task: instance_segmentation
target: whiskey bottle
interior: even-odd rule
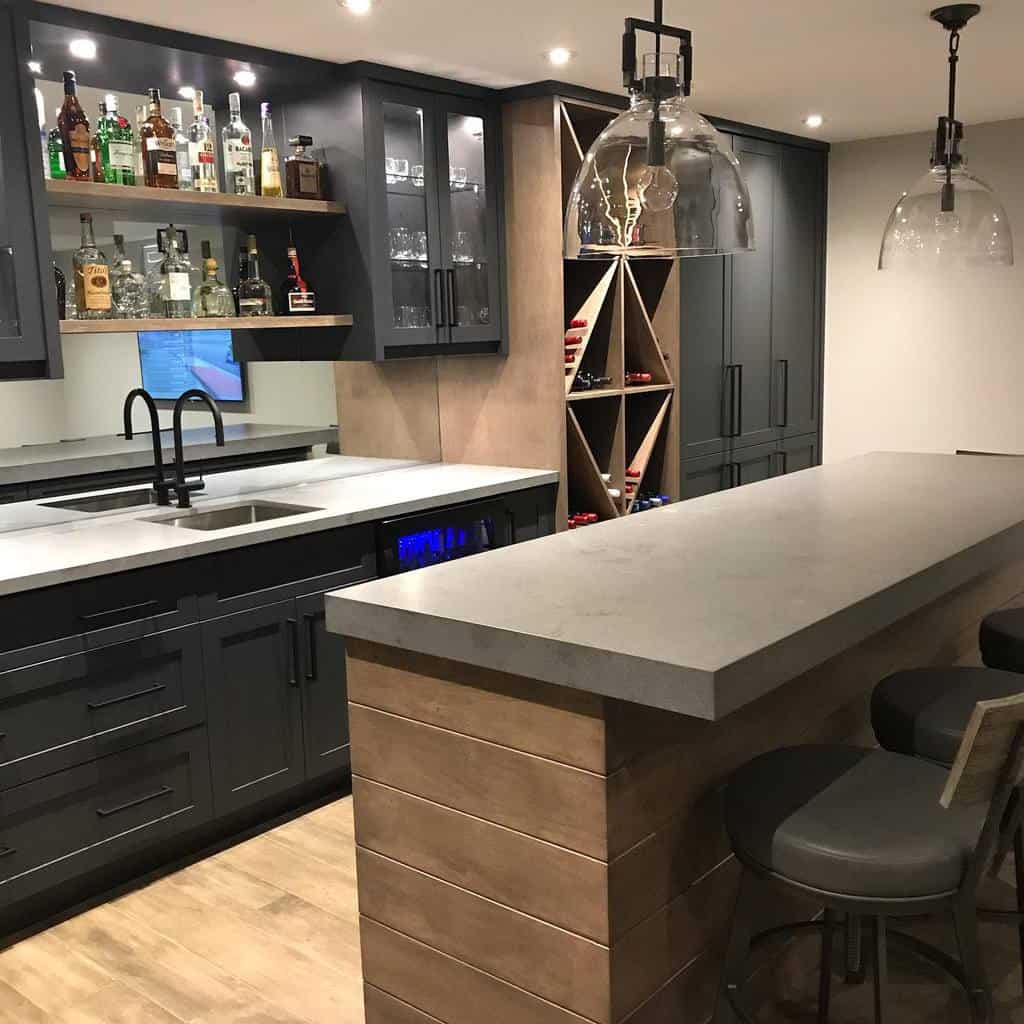
[[[196,288],[193,295],[193,315],[200,318],[215,317],[232,317],[235,312],[234,300],[231,291],[217,278],[218,266],[216,259],[212,255],[210,241],[203,241],[202,248],[204,275],[203,280]]]
[[[192,186],[197,191],[207,193],[215,193],[219,191],[216,167],[214,137],[208,119],[204,113],[203,90],[195,89],[193,104],[194,119],[189,129],[188,140],[188,148]]]
[[[279,156],[274,136],[271,105],[268,101],[261,104],[261,116],[262,124],[260,193],[264,196],[271,197],[280,197],[284,195],[281,176]]]
[[[295,246],[288,246],[287,253],[289,268],[288,273],[281,286],[281,298],[280,309],[283,314],[291,315],[306,314],[315,314],[317,310],[316,293],[310,289],[301,274],[297,252]]]
[[[112,305],[114,316],[120,319],[131,319],[145,317],[148,312],[148,301],[146,280],[142,274],[134,272],[132,262],[127,256],[124,245],[124,235],[114,234],[115,260],[111,273],[111,285]]]
[[[78,180],[90,180],[92,176],[90,124],[77,98],[77,83],[74,71],[66,71],[63,75],[65,97],[57,122],[62,142],[65,171],[68,178]]]
[[[222,138],[224,165],[225,191],[230,194],[239,195],[256,195],[251,136],[249,130],[240,118],[240,94],[232,93],[228,96],[229,108],[229,121],[222,131]]]
[[[135,153],[133,132],[129,121],[118,113],[118,97],[114,94],[107,94],[101,107],[106,111],[98,123],[96,135],[97,164],[102,170],[97,179],[109,184],[134,185],[136,181],[135,170]]]
[[[258,245],[254,235],[248,236],[245,277],[239,280],[238,295],[238,308],[239,316],[248,317],[273,315],[272,293],[270,287],[260,276]]]
[[[67,174],[64,162],[64,150],[60,127],[55,122],[55,127],[48,133],[48,158],[50,177],[54,180],[62,180],[66,178]],[[59,120],[60,108],[55,113],[55,117]]]
[[[289,144],[295,151],[285,160],[285,179],[287,196],[293,198],[320,200],[324,197],[321,167],[318,161],[307,155],[306,150],[313,145],[313,138],[307,135],[300,135],[289,139]]]
[[[96,245],[91,214],[84,213],[80,214],[81,244],[73,255],[76,318],[81,319],[109,319],[111,314],[111,292],[109,268],[105,255]]]
[[[162,116],[159,89],[151,88],[149,93],[148,116],[142,126],[140,137],[143,153],[145,182],[146,186],[173,189],[178,189],[178,167],[173,126]]]
[[[194,186],[188,137],[184,134],[182,112],[179,107],[173,107],[169,113],[169,121],[174,133],[175,155],[179,190],[193,191]]]
[[[164,318],[189,318],[192,314],[192,292],[189,274],[191,264],[180,252],[177,233],[172,223],[166,231],[166,254],[160,268],[161,279],[160,292]]]

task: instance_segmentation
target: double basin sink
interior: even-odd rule
[[[305,514],[322,510],[320,508],[260,500],[250,500],[221,506],[207,511],[191,510],[152,518],[147,521],[175,528],[211,532]],[[154,495],[148,488],[44,503],[47,507],[92,513],[96,513],[141,507],[154,504]]]

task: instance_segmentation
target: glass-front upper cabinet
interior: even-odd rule
[[[383,198],[380,237],[371,240],[377,271],[373,274],[375,316],[384,345],[393,356],[458,345],[462,351],[498,352],[503,332],[497,176],[497,125],[487,106],[476,101],[378,83],[373,94],[379,128],[376,159],[367,160],[367,173],[382,179],[369,192]]]
[[[30,55],[27,24],[23,6],[15,0],[0,0],[0,95],[5,99],[0,105],[0,379],[32,378],[61,375],[54,275],[50,261],[38,116],[32,82],[27,66]]]

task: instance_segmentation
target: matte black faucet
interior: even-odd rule
[[[187,402],[198,401],[204,403],[211,411],[214,421],[216,445],[222,448],[225,444],[222,416],[219,407],[214,399],[207,393],[198,389],[190,389],[181,394],[175,404],[173,414],[173,428],[175,459],[175,481],[174,488],[177,498],[178,508],[185,509],[191,507],[190,493],[204,489],[205,484],[201,478],[197,481],[186,483],[182,431],[182,415]]]
[[[135,388],[127,394],[124,404],[123,415],[125,440],[131,440],[134,436],[132,421],[132,409],[136,399],[141,398],[147,407],[149,413],[154,457],[154,478],[153,487],[158,505],[165,506],[170,504],[171,483],[165,475],[158,411],[151,395],[144,388]]]

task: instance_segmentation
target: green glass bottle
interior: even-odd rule
[[[56,126],[48,133],[48,159],[50,170],[50,177],[54,180],[64,180],[67,176],[64,162],[63,145],[60,129]],[[60,110],[55,112],[59,116]]]
[[[107,94],[105,98],[106,114],[100,120],[97,127],[97,135],[101,152],[102,181],[110,184],[135,185],[135,155],[133,131],[130,122],[118,112],[118,97],[113,94]]]

